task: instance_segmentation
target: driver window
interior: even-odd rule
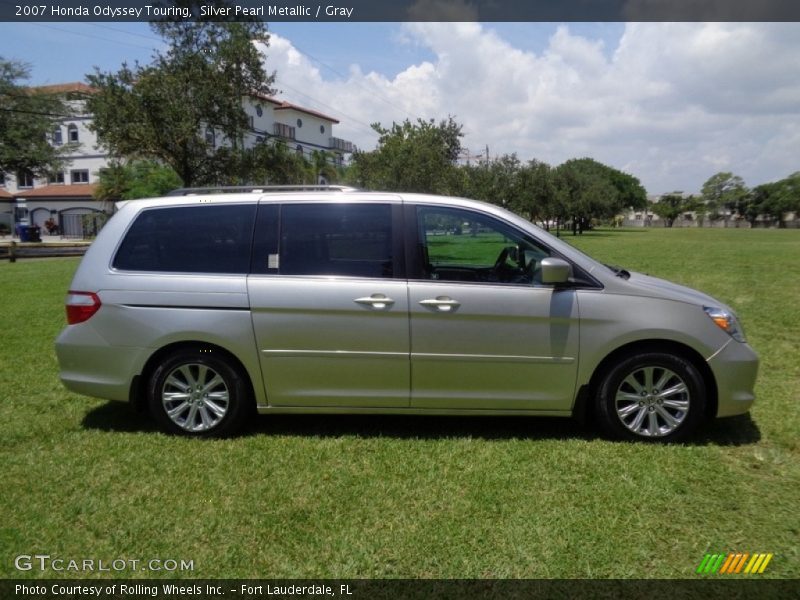
[[[429,207],[418,207],[419,236],[423,278],[444,281],[513,284],[535,284],[538,265],[549,253],[546,249],[536,244],[522,233],[494,218],[467,210]]]

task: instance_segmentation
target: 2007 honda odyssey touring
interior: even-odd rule
[[[168,197],[125,202],[100,233],[79,265],[66,300],[68,324],[55,343],[63,382],[70,391],[147,406],[165,431],[190,435],[230,435],[253,413],[364,413],[567,416],[587,412],[610,434],[629,439],[674,440],[683,438],[706,419],[746,413],[753,402],[758,361],[731,309],[705,294],[652,277],[601,264],[525,220],[499,207],[471,200],[412,194],[363,192],[346,189],[293,191],[261,189],[238,193],[187,191]]]

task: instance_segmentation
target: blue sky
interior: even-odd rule
[[[696,193],[707,178],[719,171],[734,171],[751,186],[784,177],[800,167],[800,23],[777,23],[271,23],[272,44],[264,50],[268,70],[277,70],[276,86],[284,98],[339,118],[334,135],[350,139],[366,150],[374,147],[376,136],[368,124],[418,118],[444,119],[450,114],[463,126],[465,147],[474,155],[489,147],[491,155],[515,152],[522,160],[537,159],[556,165],[570,158],[589,156],[639,177],[651,194],[680,190]],[[97,65],[102,70],[116,70],[123,61],[148,61],[160,42],[145,23],[0,23],[0,56],[30,63],[32,85],[80,80]]]
[[[154,49],[159,47],[159,39],[146,23],[4,23],[0,24],[0,55],[21,59],[31,64],[31,84],[38,85],[79,80],[96,65],[102,70],[114,70],[124,61],[148,62]],[[432,53],[420,45],[404,41],[399,23],[302,23],[280,22],[269,24],[270,31],[291,40],[297,48],[325,63],[324,77],[334,79],[356,61],[366,71],[376,71],[388,76],[394,76],[412,64],[431,59]],[[556,27],[554,23],[493,23],[487,27],[495,30],[516,47],[539,53],[543,51]],[[618,23],[575,23],[570,26],[573,31],[605,40],[607,48],[613,48],[623,30],[623,25]]]

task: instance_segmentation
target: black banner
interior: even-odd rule
[[[786,600],[800,597],[800,580],[775,580],[731,577],[710,579],[700,576],[690,580],[376,580],[82,580],[0,580],[0,597],[4,599],[57,600],[98,599],[106,600],[183,599],[288,600],[301,598],[351,600],[448,600],[452,599],[555,600],[579,598],[607,599],[732,600]]]
[[[0,0],[0,21],[60,22],[148,21],[172,18],[192,20],[201,19],[218,21],[256,19],[266,21],[330,22],[477,21],[481,22],[582,21],[620,22],[629,21],[800,21],[800,2],[793,0],[527,0],[337,0],[306,2],[302,0],[210,0],[203,2],[152,0],[91,1],[71,0]]]

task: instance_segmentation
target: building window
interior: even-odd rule
[[[17,188],[32,188],[34,185],[34,180],[33,173],[28,170],[22,170],[17,173]]]
[[[205,131],[205,140],[207,144],[211,146],[215,146],[215,133],[213,129],[208,127]]]
[[[79,140],[79,136],[78,129],[77,125],[73,124],[69,124],[67,128],[68,134],[68,141],[71,143],[77,143]]]
[[[297,127],[300,128],[301,128],[303,124],[302,119],[298,118],[296,122]]]
[[[286,124],[276,122],[274,125],[274,134],[277,136],[289,139],[295,139],[295,127],[292,127]]]
[[[296,154],[301,157],[303,157],[304,151],[303,153],[303,148],[302,146],[298,144],[296,147]]]
[[[320,125],[320,133],[323,134],[325,133],[325,127],[324,125]]]
[[[261,117],[263,114],[263,109],[261,105],[257,105],[256,108],[256,113],[258,117]]]
[[[265,142],[265,138],[262,136],[256,136],[256,144],[258,144],[259,145],[264,143]]]
[[[60,126],[54,129],[53,134],[53,144],[58,146],[63,144],[62,130]]]
[[[4,172],[2,171],[0,171],[0,187],[5,187],[6,180],[6,176]]]
[[[254,129],[254,118],[251,114],[249,117],[248,115],[248,122],[250,129]]]
[[[89,183],[89,174],[88,170],[71,170],[71,184],[84,184]]]
[[[48,178],[48,183],[53,184],[65,184],[65,176],[64,172],[56,172],[51,174]]]

